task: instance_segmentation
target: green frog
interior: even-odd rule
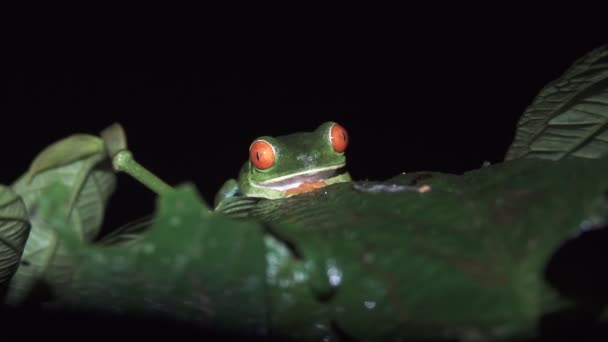
[[[249,147],[249,157],[240,170],[238,178],[226,181],[217,194],[214,201],[215,210],[237,197],[276,199],[290,197],[302,193],[314,191],[325,186],[337,183],[351,181],[350,175],[346,169],[346,160],[345,151],[349,142],[349,136],[345,128],[335,122],[330,121],[320,125],[312,132],[300,132],[277,137],[263,136],[256,138]]]

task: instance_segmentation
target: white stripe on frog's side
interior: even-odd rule
[[[283,191],[299,187],[302,183],[322,181],[335,175],[337,170],[345,166],[345,164],[342,164],[329,167],[309,170],[268,180],[256,184],[252,182],[252,186],[259,188],[273,189],[274,190]]]

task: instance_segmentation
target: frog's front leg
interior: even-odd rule
[[[256,205],[260,198],[252,197],[243,195],[239,187],[238,182],[234,179],[230,179],[225,182],[216,195],[214,201],[214,210],[225,215],[236,218],[243,218],[248,216],[250,210]]]
[[[214,208],[216,209],[228,200],[228,199],[242,195],[239,190],[238,182],[234,179],[228,179],[222,186],[217,193],[214,199]]]

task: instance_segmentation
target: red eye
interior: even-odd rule
[[[334,124],[331,128],[330,134],[331,140],[333,147],[336,152],[344,152],[348,145],[348,133],[343,127],[338,124]]]
[[[253,143],[250,148],[250,160],[253,165],[258,169],[263,170],[270,168],[274,164],[275,158],[275,153],[273,147],[265,141],[259,140]]]

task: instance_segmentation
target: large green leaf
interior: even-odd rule
[[[370,340],[390,340],[394,338],[480,338],[488,340],[535,335],[539,319],[548,313],[580,303],[577,293],[566,292],[543,276],[547,265],[559,246],[588,228],[589,219],[605,225],[608,157],[597,159],[567,158],[556,162],[538,159],[522,159],[475,170],[460,176],[437,173],[404,174],[383,182],[337,184],[315,192],[280,200],[263,200],[254,205],[250,220],[235,220],[208,211],[189,186],[162,197],[156,220],[138,240],[126,245],[84,245],[70,235],[69,222],[56,221],[57,231],[64,232],[75,261],[72,281],[54,289],[56,308],[109,312],[114,315],[131,314],[160,316],[186,321],[213,331],[238,331],[252,335],[272,335],[281,339],[306,340],[348,336]],[[45,202],[65,203],[53,193],[44,194]],[[432,190],[420,193],[412,187],[428,184]],[[42,213],[45,218],[62,217],[61,212]]]
[[[66,198],[70,195],[64,186],[46,188],[41,200],[40,216],[53,226],[76,262],[73,267],[70,282],[51,288],[57,297],[51,305],[62,313],[73,309],[79,312],[108,314],[120,319],[144,317],[183,321],[224,333],[237,332],[246,336],[263,336],[267,334],[266,276],[264,259],[263,226],[252,222],[240,222],[217,215],[212,215],[190,185],[161,198],[154,223],[146,233],[134,243],[125,245],[83,244],[71,233],[70,222],[64,219]]]
[[[547,85],[538,95],[522,116],[518,125],[515,138],[506,156],[507,161],[518,158],[543,158],[556,160],[569,156],[589,158],[596,158],[608,154],[608,44],[596,49],[576,62],[558,79]]]
[[[9,188],[0,184],[0,288],[4,287],[6,282],[12,277],[18,266],[28,237],[30,232],[30,224],[25,205],[20,197],[19,197]]]
[[[603,203],[603,213],[608,209],[605,193],[608,188],[608,157],[595,161],[563,160],[559,163],[525,159],[470,172],[461,177],[432,173],[416,173],[369,185],[370,190],[384,185],[385,191],[362,192],[345,183],[324,192],[296,197],[281,201],[262,201],[255,210],[255,216],[273,224],[275,234],[297,251],[298,258],[289,255],[275,262],[278,276],[272,284],[274,330],[283,333],[313,331],[322,316],[325,327],[332,323],[352,337],[373,340],[389,340],[397,336],[436,338],[442,336],[461,337],[476,336],[488,339],[530,334],[540,317],[564,303],[542,276],[547,262],[563,242],[576,235],[589,217],[598,217],[598,203]],[[416,183],[416,178],[432,187],[431,192],[395,191],[401,186]],[[339,285],[331,286],[333,276]],[[599,272],[589,267],[588,272]]]

